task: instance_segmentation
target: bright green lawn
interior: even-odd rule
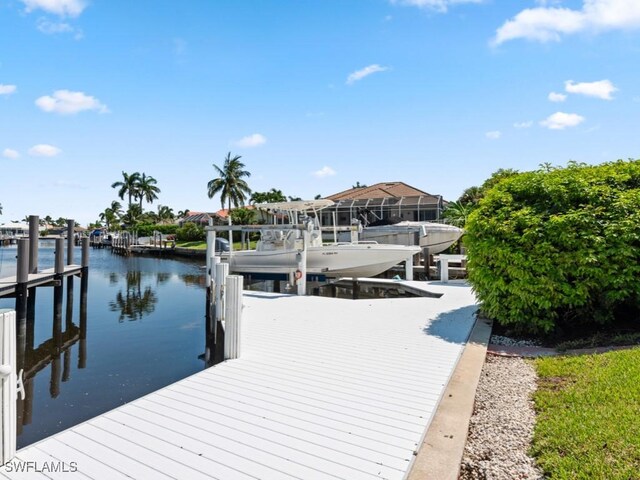
[[[596,355],[536,359],[535,365],[539,376],[539,387],[534,397],[538,417],[535,429],[532,452],[550,479],[640,479],[640,348]]]

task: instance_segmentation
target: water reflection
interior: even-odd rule
[[[29,292],[26,320],[17,323],[17,360],[22,371],[26,397],[18,400],[18,449],[175,382],[220,361],[222,357],[222,342],[212,343],[205,331],[204,271],[199,260],[181,261],[166,259],[116,256],[104,249],[91,251],[89,275],[81,278],[66,279],[57,286],[36,288]],[[40,250],[40,266],[44,269],[53,264],[53,248]],[[5,255],[4,260],[0,257],[2,276],[15,261],[15,255]],[[15,308],[15,298],[1,297],[0,308]]]
[[[19,436],[22,432],[23,426],[31,424],[33,417],[34,385],[36,374],[51,364],[49,387],[49,395],[53,398],[57,398],[60,393],[60,383],[69,381],[71,374],[71,348],[79,342],[78,356],[78,369],[86,368],[87,360],[86,340],[87,336],[87,299],[88,277],[85,273],[81,280],[81,289],[79,325],[73,323],[73,309],[74,277],[67,278],[67,305],[64,332],[62,328],[62,309],[63,289],[62,282],[54,288],[53,328],[51,336],[35,348],[35,302],[37,289],[33,288],[29,293],[29,302],[26,319],[17,323],[17,372],[21,371],[24,385],[24,399],[19,395],[17,401],[17,432]]]
[[[125,273],[125,280],[126,284],[125,288],[117,293],[115,300],[109,303],[109,307],[112,312],[119,312],[119,317],[118,321],[122,322],[126,319],[130,321],[140,320],[144,317],[154,312],[158,297],[154,289],[148,284],[143,287],[142,281],[147,275],[139,271],[131,271]],[[155,278],[158,284],[166,282],[171,276],[162,276],[158,273]]]

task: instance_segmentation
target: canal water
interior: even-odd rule
[[[106,249],[91,250],[86,305],[81,307],[81,280],[74,277],[71,289],[65,279],[62,291],[62,305],[55,323],[54,287],[37,287],[35,306],[22,337],[24,356],[18,360],[24,370],[24,381],[27,398],[18,401],[18,449],[184,378],[205,368],[205,305],[204,272],[199,261],[117,256]],[[15,274],[15,247],[0,247],[0,278]],[[44,243],[39,255],[40,269],[52,267],[54,258],[52,245]],[[0,308],[15,308],[15,299],[0,297]],[[78,263],[82,252],[76,248],[75,258]],[[54,324],[63,326],[56,331]]]

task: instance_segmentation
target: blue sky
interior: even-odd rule
[[[206,184],[214,175],[212,163],[221,164],[227,152],[240,155],[253,176],[248,181],[256,192],[278,187],[287,195],[309,198],[317,194],[328,195],[361,184],[399,180],[454,201],[466,187],[479,184],[498,168],[535,169],[541,163],[565,164],[569,160],[594,163],[639,156],[640,80],[640,3],[636,0],[302,0],[242,1],[0,0],[0,201],[4,210],[0,223],[33,214],[72,217],[86,225],[117,197],[109,185],[126,172],[140,171],[155,177],[162,191],[158,203],[178,209],[217,210],[220,199],[207,199]]]

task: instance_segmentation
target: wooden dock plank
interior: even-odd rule
[[[474,321],[474,298],[468,286],[428,284],[429,289],[445,294],[442,298],[352,300],[246,293],[245,302],[242,358],[222,363],[20,451],[21,458],[42,458],[43,454],[67,461],[77,459],[80,471],[93,479],[115,469],[114,479],[123,474],[132,478],[169,478],[364,479],[383,478],[399,480],[404,477],[460,354]],[[425,284],[410,282],[422,289]]]

